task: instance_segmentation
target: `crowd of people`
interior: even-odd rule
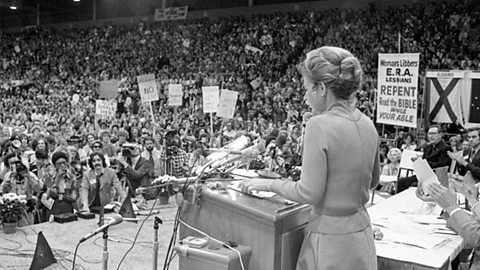
[[[355,95],[357,108],[375,121],[375,97],[377,53],[398,52],[398,36],[402,37],[401,52],[421,53],[421,77],[426,69],[480,69],[478,52],[478,37],[469,36],[470,29],[479,23],[476,8],[470,0],[459,3],[442,2],[380,9],[373,4],[360,10],[340,9],[235,17],[168,22],[146,22],[81,29],[32,28],[19,33],[1,35],[0,52],[0,156],[4,157],[0,175],[3,193],[12,190],[7,184],[14,178],[27,179],[32,174],[28,193],[39,198],[46,192],[54,191],[48,198],[55,197],[55,180],[59,172],[77,180],[72,182],[71,209],[89,208],[85,198],[80,199],[80,189],[96,182],[85,177],[85,172],[94,169],[95,154],[102,157],[103,167],[131,168],[121,171],[132,181],[122,182],[120,173],[117,178],[124,185],[129,184],[132,196],[136,187],[148,185],[151,180],[165,174],[181,177],[187,175],[194,162],[205,162],[206,148],[223,146],[243,135],[252,139],[263,138],[268,146],[265,155],[252,162],[253,167],[268,168],[297,181],[302,152],[302,135],[309,108],[303,101],[304,88],[298,66],[306,52],[325,44],[348,48],[360,61],[364,74],[360,88]],[[201,87],[214,85],[239,92],[234,119],[211,118],[203,113]],[[119,79],[116,116],[106,119],[95,115],[95,102],[98,98],[100,81]],[[136,76],[153,73],[161,93],[159,101],[153,102],[153,120],[148,103],[141,103]],[[384,165],[394,161],[386,156],[391,148],[414,149],[415,136],[404,136],[399,133],[392,143],[382,145]],[[168,106],[167,86],[170,82],[183,85],[183,105],[179,107]],[[17,174],[19,164],[30,172]],[[67,157],[58,159],[58,153],[66,153]],[[54,161],[61,161],[60,168]]]

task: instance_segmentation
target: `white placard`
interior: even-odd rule
[[[423,190],[425,194],[429,194],[430,186],[435,183],[440,183],[436,175],[428,163],[425,159],[419,159],[415,161],[413,165],[415,174],[418,180],[420,186],[421,183],[421,185]]]
[[[238,92],[225,89],[222,89],[221,92],[220,97],[217,114],[218,117],[231,118],[229,119],[233,118],[235,111],[236,104],[238,96]]]
[[[378,69],[378,80],[377,109],[377,122],[380,123],[416,128],[417,124],[417,116],[418,102],[417,104],[418,87],[419,53],[411,54],[379,54]]]
[[[423,154],[422,152],[405,149],[402,152],[400,163],[399,167],[405,169],[413,170],[413,163],[412,158],[417,159],[423,156]]]
[[[111,101],[105,100],[96,100],[96,107],[95,114],[97,117],[104,118],[108,118],[115,117],[116,112],[117,108],[117,104],[116,100],[109,100]]]
[[[169,84],[168,87],[168,105],[171,106],[182,106],[182,101],[183,93],[182,88],[183,88],[181,84]]]
[[[149,74],[145,75],[137,76],[138,85],[142,103],[157,101],[159,98],[157,86],[155,79],[155,75],[153,74]]]
[[[206,113],[212,113],[217,112],[218,108],[219,100],[219,87],[217,86],[205,86],[207,87],[202,87],[203,105],[203,112]]]

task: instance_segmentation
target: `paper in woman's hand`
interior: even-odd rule
[[[436,175],[428,163],[425,159],[418,159],[413,163],[413,167],[414,171],[419,183],[419,185],[421,185],[423,190],[425,194],[426,195],[430,194],[430,189],[431,185],[436,183],[440,183]]]

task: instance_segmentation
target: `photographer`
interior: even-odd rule
[[[165,135],[165,147],[161,155],[161,159],[165,164],[165,174],[170,176],[181,177],[185,177],[188,173],[188,156],[186,152],[181,148],[181,143],[179,133],[175,130],[169,130]]]
[[[7,193],[14,193],[18,195],[26,195],[28,201],[33,198],[34,193],[38,193],[42,189],[43,184],[33,173],[29,171],[25,165],[21,162],[19,157],[12,152],[4,157],[5,163],[8,170],[4,177],[4,180],[0,186],[0,193],[4,194]]]
[[[120,165],[123,168],[119,169],[125,173],[128,184],[129,190],[129,194],[134,197],[135,195],[135,190],[140,187],[149,187],[151,184],[151,176],[153,173],[154,168],[152,162],[140,156],[140,150],[138,145],[129,143],[125,143],[122,147],[121,155],[115,158]],[[143,195],[146,200],[153,199],[156,197],[151,193],[144,193]]]
[[[18,156],[13,153],[5,155],[4,159],[6,166],[8,170],[4,177],[4,181],[0,184],[0,194],[13,193],[20,195],[25,195],[27,200],[27,212],[30,213],[27,217],[30,221],[29,223],[33,223],[32,213],[35,208],[35,199],[32,195],[38,194],[42,188],[43,184],[33,173],[29,171],[27,167],[23,164]]]

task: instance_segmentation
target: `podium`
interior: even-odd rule
[[[198,199],[196,203],[192,202],[193,187],[186,191],[185,199],[192,203],[182,209],[181,219],[189,225],[221,241],[233,241],[240,245],[250,247],[252,251],[248,270],[294,270],[304,235],[304,231],[310,216],[311,206],[302,204],[286,204],[283,198],[278,196],[263,199],[229,189],[223,190],[212,190],[204,186],[198,193]],[[198,233],[180,224],[180,240],[189,235],[200,236]]]

